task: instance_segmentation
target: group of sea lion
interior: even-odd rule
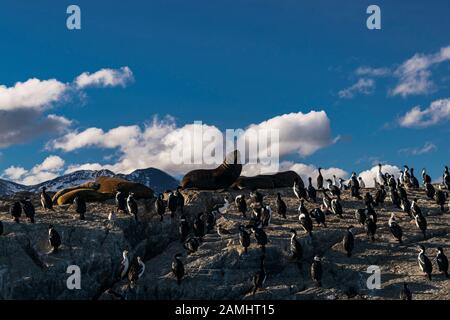
[[[237,189],[248,189],[252,190],[261,189],[270,189],[287,187],[291,187],[295,180],[299,181],[303,183],[298,174],[293,171],[282,172],[270,175],[260,175],[252,177],[240,176],[242,169],[242,165],[240,161],[239,151],[236,150],[227,155],[222,164],[214,169],[199,169],[188,172],[183,178],[181,182],[180,187],[185,190],[189,189],[204,190],[218,190],[230,188]],[[149,188],[141,184],[128,181],[119,178],[102,176],[97,178],[95,182],[88,182],[83,184],[58,191],[52,198],[54,204],[60,205],[67,204],[71,204],[76,197],[81,196],[86,202],[104,201],[109,199],[113,199],[118,190],[127,194],[132,192],[135,198],[142,198],[146,199],[154,197],[154,192]]]

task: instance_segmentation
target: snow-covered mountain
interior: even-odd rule
[[[55,191],[70,187],[79,185],[86,182],[93,181],[100,176],[114,176],[122,178],[126,180],[143,184],[149,187],[157,193],[162,192],[169,189],[173,189],[177,187],[179,183],[176,179],[161,170],[154,168],[148,168],[146,169],[140,169],[128,174],[115,174],[114,172],[107,170],[82,170],[73,172],[39,184],[31,186],[27,186],[0,179],[0,196],[9,196],[19,192],[39,192],[42,187],[46,186],[49,191]]]

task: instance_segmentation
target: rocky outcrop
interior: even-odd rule
[[[238,226],[249,222],[238,213],[234,203],[216,222],[231,233],[220,236],[214,231],[207,235],[196,253],[187,256],[177,236],[178,218],[173,221],[167,213],[162,223],[155,214],[153,200],[139,200],[139,223],[130,216],[120,215],[114,224],[108,222],[107,215],[114,207],[113,201],[88,204],[87,221],[73,220],[74,212],[66,206],[57,207],[56,212],[37,211],[36,225],[24,221],[19,224],[13,223],[5,211],[11,201],[5,200],[0,206],[0,218],[5,228],[5,234],[0,237],[0,299],[110,299],[114,297],[104,292],[109,288],[129,299],[379,299],[396,299],[404,280],[409,283],[415,299],[449,299],[448,282],[435,270],[431,283],[423,277],[417,266],[416,244],[425,244],[430,258],[434,257],[436,246],[443,246],[446,253],[450,252],[448,213],[441,215],[433,201],[426,200],[423,191],[409,191],[411,197],[418,197],[420,206],[427,215],[429,226],[429,238],[425,241],[410,219],[388,203],[376,209],[379,216],[378,230],[375,243],[368,241],[363,228],[354,220],[354,210],[363,204],[349,198],[349,192],[343,192],[344,220],[332,215],[327,217],[327,228],[314,226],[312,239],[305,234],[298,223],[298,200],[293,196],[291,188],[264,190],[265,202],[275,209],[276,193],[280,192],[288,207],[287,219],[278,216],[274,210],[272,222],[266,229],[269,239],[266,251],[266,265],[267,277],[265,288],[251,296],[252,277],[258,268],[261,251],[254,239],[246,255],[238,243]],[[249,195],[247,191],[216,192],[212,191],[183,191],[186,201],[185,213],[191,222],[199,212],[209,210],[226,196],[232,200],[238,194]],[[123,249],[128,249],[132,258],[141,256],[146,264],[145,274],[132,289],[126,280],[118,280],[117,275]],[[301,266],[291,261],[289,250],[289,232],[292,228],[296,229],[305,252]],[[315,254],[322,256],[324,268],[323,286],[319,289],[310,279],[310,264]],[[356,225],[356,240],[353,255],[349,258],[343,252],[341,242],[345,228],[350,224]],[[62,236],[63,244],[59,253],[48,254],[47,227],[51,222]],[[182,253],[187,275],[179,286],[170,271],[172,258],[177,253]],[[391,238],[387,224],[391,212],[397,212],[397,218],[406,236],[402,245]],[[381,268],[382,290],[371,290],[366,287],[367,269],[372,264]],[[80,290],[67,290],[66,280],[70,275],[66,273],[68,265],[79,265],[82,274]],[[318,204],[306,203],[308,209],[316,208]]]

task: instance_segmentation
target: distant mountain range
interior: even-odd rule
[[[42,187],[46,186],[49,191],[55,191],[70,187],[79,185],[89,181],[94,181],[97,177],[102,176],[118,177],[126,180],[143,184],[150,188],[156,192],[162,192],[169,189],[174,189],[179,185],[179,181],[168,174],[156,168],[148,168],[146,169],[139,169],[129,174],[116,174],[109,170],[82,170],[73,172],[39,184],[38,185],[28,186],[23,185],[6,180],[0,179],[0,196],[8,196],[18,192],[39,192]]]

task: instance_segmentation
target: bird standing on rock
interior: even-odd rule
[[[135,199],[134,198],[134,193],[130,193],[127,199],[127,204],[128,212],[135,217],[135,221],[138,221],[138,205]]]
[[[432,279],[431,276],[433,268],[430,259],[426,256],[425,252],[425,248],[423,245],[419,245],[419,249],[418,262],[420,270],[427,275],[428,279],[430,280]]]
[[[290,247],[292,258],[298,262],[298,261],[302,259],[303,255],[303,250],[302,246],[300,242],[297,238],[297,232],[293,229],[291,229],[290,232],[291,232],[291,236]]]
[[[442,213],[445,212],[445,203],[448,196],[448,194],[441,189],[443,187],[439,186],[439,189],[436,194],[435,201],[436,199],[436,204],[440,206],[440,209]]]
[[[325,228],[327,227],[326,222],[326,216],[323,210],[324,209],[323,206],[322,207],[313,209],[310,214],[316,221],[316,222],[318,226],[323,225],[324,229]]]
[[[86,204],[85,200],[81,197],[80,196],[76,196],[74,199],[73,203],[75,211],[75,212],[79,214],[79,219],[81,220],[85,220],[85,214],[87,210]]]
[[[235,199],[235,204],[238,209],[239,212],[242,213],[243,217],[246,218],[246,214],[248,209],[247,206],[246,200],[244,195],[238,195]]]
[[[177,209],[178,200],[176,195],[172,192],[170,192],[168,198],[168,208],[171,213],[171,217],[172,219],[175,218],[175,214]]]
[[[438,253],[436,259],[439,271],[443,273],[447,279],[448,277],[449,279],[448,268],[448,260],[444,252],[442,247],[437,247]]]
[[[300,182],[299,178],[296,177],[294,180],[293,191],[295,195],[299,200],[308,198],[307,197],[307,193],[303,186],[299,184],[301,183]]]
[[[323,269],[320,257],[316,255],[311,266],[311,277],[314,282],[316,282],[317,286],[320,287],[321,287],[322,284],[321,283],[323,273]]]
[[[242,226],[239,226],[240,235],[239,236],[239,241],[241,245],[244,249],[244,253],[247,253],[249,247],[251,242],[250,234],[246,231],[244,226],[240,225]]]
[[[308,179],[309,183],[307,191],[308,195],[308,198],[312,200],[311,201],[315,203],[316,201],[316,197],[317,193],[315,188],[313,187],[312,183],[312,179],[310,176]]]
[[[300,223],[302,227],[308,234],[312,239],[312,235],[313,225],[312,220],[307,210],[305,211],[300,211],[299,220]]]
[[[254,230],[256,240],[258,245],[260,245],[263,255],[265,252],[265,247],[268,242],[268,238],[267,235],[263,229],[262,222],[259,222],[257,225],[253,226],[253,232]]]
[[[160,193],[157,198],[155,202],[155,208],[156,212],[160,217],[160,221],[163,221],[163,217],[165,213],[166,207],[166,205],[163,199],[163,194]]]
[[[45,185],[42,189],[40,198],[41,200],[41,204],[44,211],[51,210],[53,210],[54,212],[53,206],[53,202],[49,195],[46,193],[46,189]]]
[[[366,221],[366,231],[368,238],[369,236],[372,242],[376,241],[375,240],[375,237],[377,226],[375,221],[373,215],[369,215]]]
[[[348,257],[351,257],[352,251],[354,247],[354,236],[352,232],[353,226],[354,225],[349,225],[351,226],[347,227],[347,231],[346,234],[345,234],[342,242],[344,250],[347,254]]]
[[[119,190],[118,190],[115,197],[115,200],[117,211],[118,212],[126,213],[126,205],[127,205],[126,201],[126,197],[125,193]]]
[[[203,237],[205,236],[205,223],[202,218],[203,213],[201,212],[199,213],[198,213],[196,218],[194,221],[193,228],[195,236],[199,238],[200,241],[203,241]]]
[[[26,199],[19,201],[21,202],[22,210],[27,218],[29,219],[30,223],[35,223],[35,218],[34,220],[35,214],[35,210],[34,206],[28,197]]]
[[[136,262],[131,265],[130,270],[128,274],[128,276],[130,288],[134,288],[135,285],[138,280],[142,278],[142,277],[145,272],[145,265],[142,260],[138,255]]]
[[[278,191],[277,196],[277,211],[279,215],[286,219],[286,215],[287,209],[286,203],[282,200],[281,195]]]
[[[14,202],[9,208],[9,212],[15,222],[18,223],[20,222],[20,218],[22,213],[22,208],[19,202]]]
[[[61,238],[58,232],[54,229],[53,225],[49,225],[48,230],[49,242],[52,249],[51,253],[56,253],[58,250],[61,244]]]
[[[184,209],[185,199],[181,191],[181,186],[178,186],[175,192],[175,195],[177,199],[177,208],[179,208],[182,215],[184,211]]]
[[[394,213],[392,213],[388,223],[390,231],[396,240],[400,242],[398,243],[402,243],[402,230],[399,224],[396,222]]]
[[[421,214],[417,214],[415,217],[415,223],[418,228],[422,231],[424,239],[428,238],[427,237],[426,233],[427,227],[427,221],[425,217]]]
[[[128,251],[126,250],[124,250],[122,254],[122,259],[120,267],[119,272],[120,279],[124,279],[127,276],[130,265],[128,255]]]
[[[189,225],[188,223],[185,215],[182,215],[180,219],[180,222],[178,230],[179,230],[180,241],[183,242],[185,241],[189,233]]]
[[[177,253],[174,257],[173,261],[172,262],[172,268],[171,266],[172,272],[175,276],[177,280],[177,284],[180,285],[181,283],[182,278],[183,278],[185,273],[185,269],[183,263],[180,259],[181,256],[183,256],[179,253]]]

